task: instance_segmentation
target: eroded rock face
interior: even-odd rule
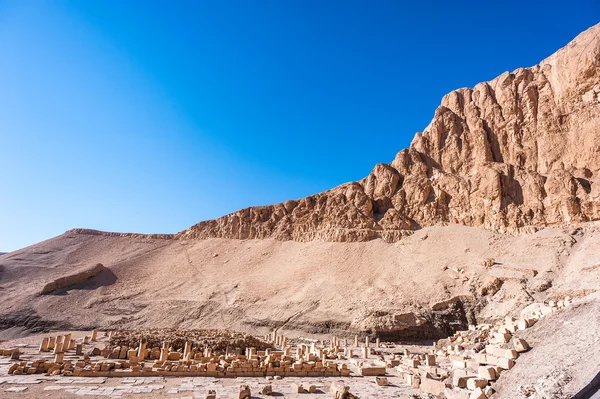
[[[421,133],[417,133],[409,149],[401,150],[389,165],[378,164],[368,176],[359,182],[345,184],[328,191],[298,200],[270,206],[247,208],[215,220],[204,221],[178,234],[178,238],[273,238],[284,240],[364,241],[379,238],[394,242],[420,227],[443,223],[456,223],[503,232],[515,232],[530,226],[544,226],[565,222],[581,222],[600,219],[600,23],[581,34],[569,44],[536,66],[505,73],[491,81],[453,91],[444,97],[428,127]]]
[[[44,286],[40,292],[41,295],[46,295],[54,292],[58,290],[66,288],[85,282],[85,281],[94,277],[106,270],[107,270],[102,264],[98,263],[98,264],[73,274],[56,279],[44,285]]]

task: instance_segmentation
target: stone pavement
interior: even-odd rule
[[[77,396],[118,398],[136,396],[144,398],[152,394],[175,399],[204,399],[208,390],[215,390],[218,398],[236,398],[241,384],[250,385],[253,398],[264,398],[268,396],[258,394],[262,387],[270,383],[276,397],[291,398],[329,397],[329,388],[332,382],[339,381],[351,387],[351,392],[360,398],[410,398],[415,391],[400,383],[398,377],[389,377],[391,386],[377,386],[374,378],[368,377],[309,378],[299,377],[290,377],[268,382],[265,378],[227,378],[223,379],[202,377],[189,378],[159,377],[127,378],[78,377],[68,378],[57,376],[44,376],[28,375],[26,376],[12,376],[0,378],[0,396],[18,398],[20,393],[26,391],[30,388],[52,398],[52,392],[61,391]],[[293,384],[302,384],[306,389],[311,385],[315,385],[318,391],[313,394],[305,393],[301,394],[294,390]],[[6,393],[11,395],[1,395]]]

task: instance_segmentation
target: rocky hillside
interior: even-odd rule
[[[390,164],[380,164],[363,180],[342,185],[331,190],[304,198],[275,205],[247,208],[215,220],[204,221],[179,234],[179,238],[271,238],[286,240],[363,241],[380,238],[392,243],[422,227],[448,223],[455,223],[502,232],[514,232],[533,227],[554,225],[564,222],[582,222],[600,219],[600,23],[582,33],[565,47],[535,66],[504,73],[491,81],[453,91],[444,97],[431,122],[422,133],[417,133],[409,149],[401,150]]]

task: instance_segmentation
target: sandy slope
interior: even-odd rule
[[[348,330],[367,332],[383,328],[401,329],[410,315],[430,326],[420,331],[424,334],[442,335],[454,328],[462,328],[463,318],[474,317],[479,321],[503,317],[508,313],[517,311],[529,303],[567,294],[577,297],[600,289],[600,223],[590,223],[577,228],[547,228],[534,234],[513,237],[457,225],[427,228],[397,243],[378,241],[348,243],[210,239],[206,240],[182,240],[84,234],[72,232],[0,257],[0,340],[50,328],[181,326],[186,327],[223,327],[258,333],[276,326],[288,331],[288,335]],[[516,398],[532,393],[538,398],[565,397],[583,387],[596,372],[600,361],[597,328],[600,324],[598,293],[584,299],[570,309],[550,316],[522,334],[534,346],[532,351],[522,356],[514,370],[503,375],[496,385],[501,397]],[[99,261],[109,269],[86,282],[51,295],[38,295],[45,283],[87,268]],[[504,283],[496,294],[480,295],[480,287],[496,278]],[[445,309],[440,303],[460,297],[465,306]],[[479,261],[493,256],[497,263],[490,270],[482,267]]]
[[[577,295],[594,291],[600,286],[600,267],[600,254],[595,251],[600,240],[600,224],[589,224],[578,230],[545,229],[534,234],[517,237],[505,236],[479,229],[455,225],[422,229],[410,238],[391,244],[380,241],[349,243],[211,239],[205,240],[152,239],[144,237],[116,237],[68,232],[60,236],[0,257],[0,295],[3,326],[24,325],[29,328],[112,326],[142,327],[146,326],[229,327],[250,331],[263,331],[274,326],[326,333],[329,329],[362,330],[404,327],[394,317],[412,311],[420,324],[431,320],[431,306],[458,296],[468,309],[446,317],[463,313],[464,317],[476,316],[478,320],[499,317],[530,302],[568,293]],[[103,263],[109,271],[71,289],[51,295],[37,295],[48,281],[85,268],[99,262]],[[504,283],[495,295],[479,295],[477,290],[495,277]],[[493,256],[498,263],[488,271],[480,265],[480,261]],[[422,334],[436,334],[431,328]]]
[[[494,398],[505,399],[527,397],[534,399],[550,398],[555,399],[567,399],[591,381],[600,370],[600,292],[576,302],[573,306],[544,318],[532,328],[518,333],[532,346],[532,350],[519,356],[515,367],[508,373],[503,374],[494,388],[498,390],[498,395]]]

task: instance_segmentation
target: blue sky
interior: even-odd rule
[[[600,5],[595,1],[410,2],[392,1],[103,1],[0,1],[0,250],[11,251],[54,236],[74,227],[148,233],[176,233],[202,220],[217,217],[247,206],[273,203],[308,195],[366,176],[377,162],[390,162],[429,122],[442,96],[450,90],[493,78],[504,71],[534,65],[600,19]]]

